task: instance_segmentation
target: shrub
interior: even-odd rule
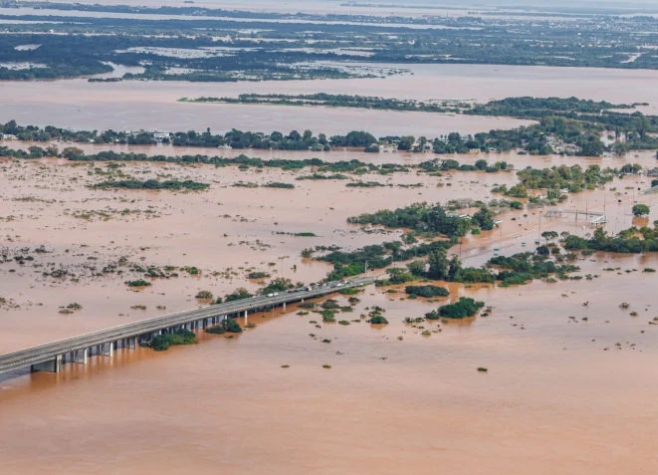
[[[199,291],[196,295],[195,298],[205,300],[209,300],[213,299],[213,293],[207,290],[201,290],[203,291]]]
[[[428,320],[438,320],[440,317],[439,312],[435,310],[425,314],[425,318]]]
[[[152,284],[142,279],[138,280],[132,281],[128,281],[124,282],[130,287],[142,287],[151,286]]]
[[[333,299],[329,299],[321,304],[322,309],[336,309],[340,308],[340,306],[337,301]]]
[[[458,302],[444,306],[439,309],[439,315],[444,318],[451,319],[463,319],[475,315],[480,308],[484,307],[484,302],[476,302],[474,299],[462,297]]]
[[[445,297],[449,296],[449,292],[446,288],[430,285],[423,286],[407,286],[404,291],[409,295],[423,297],[427,298],[440,297]]]
[[[367,323],[381,325],[385,325],[389,323],[387,319],[380,315],[379,315],[372,317]]]
[[[207,333],[215,334],[234,333],[241,333],[242,329],[238,323],[234,320],[228,317],[219,324],[214,326],[207,329],[206,330]]]
[[[649,215],[650,211],[650,210],[649,206],[642,204],[638,204],[633,206],[632,211],[634,216],[639,217]]]
[[[250,298],[252,297],[252,294],[247,291],[247,290],[243,288],[238,289],[232,293],[227,295],[224,300],[226,303],[239,300]]]
[[[275,278],[265,287],[260,291],[262,295],[266,295],[270,293],[284,292],[295,287],[290,279],[282,278]]]
[[[336,321],[335,318],[335,312],[331,310],[327,309],[320,311],[320,313],[323,318],[323,322],[326,323],[333,323]]]
[[[149,344],[150,347],[156,351],[166,351],[170,346],[179,345],[187,345],[196,343],[196,337],[194,333],[188,330],[183,329],[175,332],[159,335],[153,338]]]

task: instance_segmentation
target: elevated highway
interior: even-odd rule
[[[0,356],[0,374],[12,371],[29,368],[33,371],[43,371],[60,372],[63,363],[72,362],[86,364],[90,356],[101,355],[112,357],[115,350],[121,348],[134,348],[160,334],[185,328],[190,330],[203,329],[219,323],[225,319],[238,316],[247,316],[249,312],[253,312],[268,308],[281,306],[327,295],[337,292],[342,289],[371,284],[375,281],[376,277],[362,277],[343,282],[333,282],[323,285],[261,296],[211,306],[195,310],[123,325],[54,342],[6,354]]]

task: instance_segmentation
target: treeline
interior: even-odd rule
[[[562,165],[549,168],[539,169],[528,167],[517,172],[520,183],[510,188],[504,185],[491,189],[495,193],[501,193],[507,196],[519,198],[528,198],[528,190],[548,189],[548,200],[560,200],[567,199],[562,190],[573,193],[577,193],[584,189],[593,189],[613,180],[614,176],[625,173],[624,168],[620,170],[607,168],[603,170],[597,165],[592,165],[583,170],[580,165],[567,166]],[[635,169],[629,165],[631,172]]]
[[[169,180],[161,182],[155,179],[150,179],[145,181],[137,180],[126,180],[106,181],[91,186],[91,188],[105,189],[112,188],[119,189],[142,190],[182,190],[201,191],[206,189],[210,186],[208,184],[187,180],[182,181],[178,180]]]
[[[438,204],[418,203],[404,208],[400,208],[393,210],[381,210],[371,214],[363,214],[359,216],[348,218],[348,223],[366,225],[377,225],[395,229],[407,229],[415,232],[428,234],[433,236],[444,235],[451,239],[464,236],[475,227],[488,230],[494,227],[493,214],[486,206],[482,206],[473,216],[463,216],[448,212],[444,207]]]
[[[614,104],[604,101],[583,100],[573,97],[564,99],[560,98],[515,97],[476,105],[457,103],[451,112],[472,115],[499,116],[536,120],[539,124],[507,130],[497,130],[465,136],[455,132],[441,137],[433,138],[409,136],[396,136],[382,137],[377,141],[361,142],[345,145],[338,139],[332,145],[337,146],[363,146],[372,151],[379,151],[379,145],[389,143],[403,151],[418,152],[431,151],[437,154],[461,154],[476,151],[488,152],[495,151],[501,152],[519,149],[533,155],[549,155],[557,152],[585,156],[600,156],[607,150],[621,156],[629,151],[658,148],[658,140],[653,134],[658,133],[658,117],[646,116],[638,112],[622,112],[621,109],[631,110],[641,104]],[[325,105],[369,108],[387,110],[415,110],[427,112],[449,112],[442,106],[427,104],[419,101],[345,95],[320,94],[307,95],[269,95],[249,94],[233,98],[201,98],[193,101],[204,102],[273,103],[287,105]],[[601,139],[601,134],[607,131],[614,133],[614,143],[608,148]],[[554,145],[559,145],[562,150],[556,150]]]
[[[311,167],[317,168],[317,172],[312,175],[298,177],[297,180],[344,179],[350,178],[340,173],[352,173],[359,175],[372,172],[384,175],[395,173],[406,173],[414,169],[422,172],[433,173],[439,170],[446,171],[454,170],[467,171],[477,171],[484,170],[491,172],[512,168],[505,162],[497,162],[492,167],[485,160],[479,160],[474,166],[461,164],[453,159],[442,160],[435,159],[415,165],[404,165],[393,163],[386,163],[379,165],[364,162],[356,159],[334,162],[325,161],[318,158],[304,159],[267,159],[249,157],[243,154],[232,158],[203,155],[204,154],[176,156],[104,151],[89,155],[77,147],[67,147],[61,151],[54,145],[46,147],[31,146],[26,150],[19,150],[0,145],[0,156],[27,159],[36,159],[46,157],[58,157],[73,161],[108,162],[156,162],[190,164],[205,164],[219,166],[231,166],[263,168],[278,168],[284,170],[299,170]],[[323,175],[323,173],[332,173],[335,175]]]
[[[414,111],[438,113],[458,113],[470,107],[469,103],[447,101],[435,102],[426,102],[410,99],[408,100],[368,96],[322,93],[301,95],[271,94],[241,94],[237,97],[201,97],[193,99],[181,98],[181,102],[244,104],[259,104],[297,106],[317,106],[336,107],[359,108],[379,110],[406,111]]]
[[[436,241],[428,244],[424,243],[405,249],[400,241],[393,241],[377,245],[366,246],[355,251],[349,252],[337,250],[316,258],[317,260],[333,264],[334,268],[327,277],[326,281],[333,281],[362,274],[368,269],[383,269],[396,262],[401,262],[428,255],[433,252],[449,249],[454,244],[448,241]]]
[[[539,98],[524,96],[491,101],[485,104],[478,104],[463,113],[474,115],[486,115],[531,118],[539,118],[564,113],[568,114],[589,113],[597,114],[612,109],[631,109],[642,104],[614,104],[604,101],[583,100],[575,97],[565,98],[552,97],[548,98]]]
[[[576,99],[538,98],[525,97],[494,101],[463,111],[469,114],[497,115],[537,120],[538,124],[507,130],[496,130],[464,136],[456,132],[434,138],[407,136],[390,136],[377,138],[366,131],[352,131],[347,134],[329,137],[322,133],[315,135],[310,129],[303,132],[293,131],[286,135],[276,131],[269,134],[234,129],[223,134],[213,133],[208,129],[203,132],[192,131],[158,134],[152,132],[80,131],[76,132],[53,127],[19,126],[14,120],[0,126],[0,133],[13,135],[22,140],[46,141],[55,140],[89,143],[155,144],[158,140],[177,146],[246,149],[329,151],[337,147],[350,147],[361,148],[369,152],[379,152],[382,145],[391,145],[399,150],[418,153],[429,151],[439,154],[464,154],[473,151],[487,152],[520,150],[533,155],[546,155],[558,153],[588,156],[600,156],[608,150],[620,156],[631,150],[658,148],[658,116],[645,116],[638,112],[630,113],[615,112],[613,108],[631,108],[636,105],[615,104]],[[614,143],[607,148],[600,136],[607,131],[613,134]],[[330,97],[357,98],[361,96],[326,96]]]
[[[620,233],[616,236],[609,236],[605,230],[598,228],[591,239],[586,239],[571,235],[566,238],[564,244],[565,249],[574,251],[583,250],[605,251],[606,252],[630,254],[638,254],[646,252],[658,252],[658,227],[651,228],[645,227],[638,229],[634,227]]]
[[[4,124],[0,124],[0,134],[15,136],[18,140],[25,141],[45,142],[54,141],[103,144],[110,143],[138,145],[153,145],[157,143],[154,133],[142,131],[136,132],[123,132],[111,130],[107,130],[102,132],[81,130],[77,131],[52,126],[40,127],[32,125],[23,126],[18,124],[15,120],[11,120]]]
[[[378,285],[399,285],[424,279],[435,281],[471,284],[499,282],[499,286],[524,285],[536,279],[548,279],[556,276],[561,279],[569,279],[569,274],[580,270],[576,266],[560,263],[565,260],[557,246],[553,244],[538,247],[536,253],[528,252],[516,254],[510,257],[493,257],[483,268],[464,267],[457,256],[448,257],[447,251],[456,244],[456,240],[444,241],[439,240],[429,243],[424,243],[408,247],[399,241],[369,246],[349,252],[335,250],[314,259],[334,264],[334,268],[327,277],[329,281],[358,275],[364,273],[366,269],[382,269],[390,266],[396,262],[411,261],[406,267],[397,267],[388,269],[389,278],[379,281]],[[445,289],[425,286],[407,286],[407,294],[428,297],[447,296]],[[427,260],[417,260],[426,256]]]

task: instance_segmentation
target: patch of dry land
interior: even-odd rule
[[[236,336],[197,334],[198,344],[157,353],[148,348],[118,351],[115,359],[94,357],[89,365],[66,364],[61,374],[40,373],[13,375],[0,380],[0,457],[3,473],[68,473],[110,473],[358,474],[474,474],[586,474],[655,473],[658,467],[655,450],[658,341],[655,253],[625,255],[575,252],[571,257],[557,238],[547,243],[543,231],[593,237],[589,216],[545,216],[551,209],[599,211],[607,215],[606,231],[611,235],[635,225],[652,227],[658,211],[654,195],[640,195],[652,180],[632,174],[568,197],[560,205],[534,205],[521,198],[522,209],[497,208],[499,227],[463,237],[447,256],[461,256],[463,266],[480,267],[495,255],[508,256],[549,244],[554,255],[580,268],[562,278],[542,278],[523,285],[428,282],[449,289],[449,297],[409,298],[404,285],[370,286],[355,295],[334,295],[322,308],[288,307],[250,316],[247,330]],[[277,277],[305,283],[322,281],[333,268],[302,251],[336,246],[346,251],[400,239],[406,230],[347,223],[350,217],[422,202],[447,204],[453,200],[471,200],[456,212],[474,215],[473,203],[512,198],[492,193],[494,186],[518,184],[517,169],[565,164],[619,168],[627,162],[653,168],[652,152],[620,158],[532,157],[513,154],[457,157],[461,163],[508,161],[515,171],[422,173],[412,166],[407,172],[348,174],[346,179],[298,180],[318,170],[142,163],[91,163],[49,159],[0,161],[0,303],[0,353],[105,328],[210,304],[194,297],[204,289],[219,298],[242,286],[253,294]],[[210,186],[203,191],[94,188],[106,180],[190,180]],[[423,315],[462,296],[486,303],[472,318],[425,320]],[[413,165],[435,157],[399,153],[374,155],[345,151],[321,158]],[[309,158],[313,153],[266,152],[263,158]],[[636,201],[651,206],[649,217],[633,218],[631,210]],[[367,323],[374,316],[385,316],[387,326]],[[126,282],[145,280],[149,286],[130,287]],[[384,186],[351,186],[347,183],[377,183]],[[332,319],[318,311],[335,308]],[[385,269],[373,269],[371,275],[386,275]],[[271,182],[294,185],[273,189]],[[253,280],[254,272],[270,276]]]

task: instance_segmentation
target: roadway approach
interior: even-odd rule
[[[112,357],[115,350],[122,348],[134,348],[160,334],[173,332],[181,329],[200,330],[219,323],[225,319],[243,316],[247,317],[249,313],[280,306],[284,308],[288,304],[328,295],[346,288],[364,286],[375,282],[377,277],[361,277],[339,282],[332,282],[315,286],[261,296],[210,306],[195,310],[123,325],[83,335],[6,354],[0,356],[0,374],[18,370],[60,372],[64,363],[76,363],[87,364],[90,356]]]

